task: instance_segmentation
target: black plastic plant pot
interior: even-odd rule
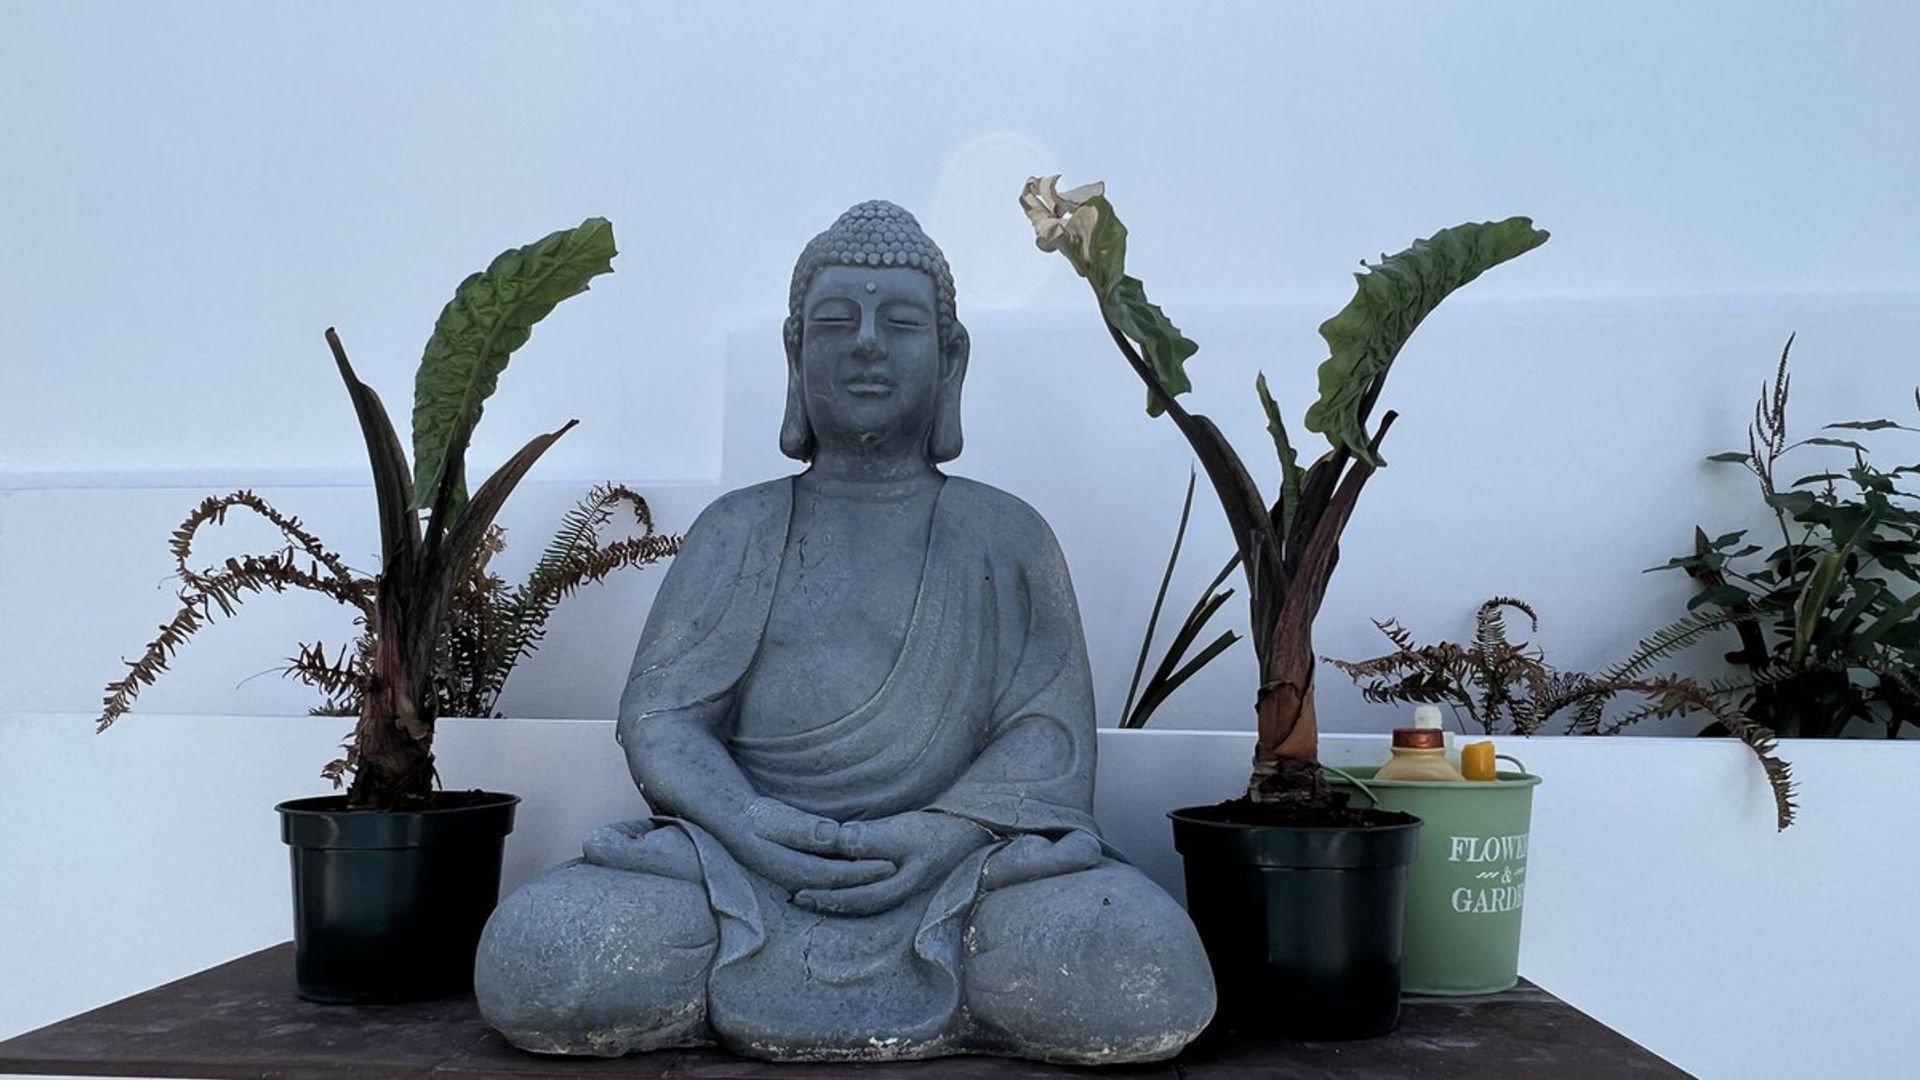
[[[1171,812],[1176,848],[1184,858],[1188,910],[1207,950],[1217,982],[1220,1006],[1215,1026],[1248,1034],[1311,1041],[1367,1038],[1391,1032],[1399,1020],[1403,929],[1408,870],[1415,857],[1421,822],[1411,815],[1380,812],[1384,824],[1358,827],[1301,827],[1240,824],[1224,820],[1216,807],[1190,807]]]
[[[498,899],[504,840],[512,828],[519,796],[487,792],[441,792],[428,809],[398,812],[347,810],[342,796],[294,800],[277,805],[292,864],[297,993],[301,998],[322,1003],[367,1004],[429,999],[470,991],[477,940]]]

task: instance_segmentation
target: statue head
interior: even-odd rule
[[[960,397],[969,351],[968,335],[956,316],[953,277],[944,255],[907,211],[889,202],[875,200],[853,206],[807,245],[794,267],[784,331],[789,381],[780,445],[786,456],[811,462],[819,444],[818,423],[926,423],[924,452],[930,465],[952,460],[961,452]],[[856,369],[827,388],[815,371],[811,406],[807,360],[818,366],[838,357]]]

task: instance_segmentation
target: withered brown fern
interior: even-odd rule
[[[182,587],[179,592],[180,607],[138,659],[128,662],[128,674],[107,686],[98,730],[104,730],[129,710],[142,687],[154,685],[179,649],[218,614],[231,617],[246,595],[300,588],[326,595],[358,610],[358,620],[371,618],[377,579],[355,574],[295,518],[282,515],[252,491],[242,490],[223,496],[207,497],[174,532],[169,543]],[[224,524],[229,510],[235,507],[251,510],[277,528],[288,539],[288,546],[279,552],[228,557],[220,566],[197,571],[191,564],[193,541],[203,524]]]
[[[644,497],[625,485],[607,484],[595,488],[570,511],[526,581],[511,587],[490,568],[491,558],[505,549],[505,530],[494,526],[450,603],[446,633],[436,653],[434,685],[441,716],[494,716],[497,699],[516,664],[536,650],[545,637],[547,620],[561,601],[582,586],[601,581],[620,569],[647,565],[678,554],[681,536],[658,533]],[[358,640],[331,659],[323,643],[302,646],[285,673],[322,691],[329,699],[314,712],[327,715],[356,715],[376,644],[371,629],[365,629]],[[603,535],[623,508],[640,532],[605,544]]]
[[[1732,701],[1691,678],[1648,671],[1661,650],[1658,636],[1641,642],[1626,659],[1596,674],[1560,671],[1547,664],[1543,651],[1529,642],[1512,640],[1505,619],[1505,609],[1525,615],[1531,632],[1538,632],[1538,618],[1531,605],[1511,597],[1495,597],[1482,604],[1476,613],[1474,641],[1466,645],[1446,641],[1422,645],[1395,619],[1374,621],[1394,646],[1394,652],[1355,662],[1326,658],[1359,685],[1366,700],[1377,703],[1413,702],[1449,705],[1485,735],[1556,733],[1580,735],[1613,735],[1647,719],[1696,714],[1709,718],[1746,744],[1758,758],[1772,791],[1780,830],[1791,825],[1796,811],[1795,788],[1789,765],[1777,757],[1773,731],[1747,717]],[[1608,719],[1607,706],[1621,697],[1642,699]]]
[[[281,514],[257,494],[244,490],[203,500],[172,535],[169,546],[181,585],[179,609],[121,679],[109,684],[98,726],[103,730],[128,711],[142,688],[155,683],[179,648],[217,616],[232,616],[246,595],[300,589],[324,595],[355,609],[354,622],[363,628],[356,642],[331,655],[323,641],[301,644],[283,672],[326,695],[315,715],[358,715],[378,646],[371,618],[380,578],[356,573],[295,518]],[[608,483],[595,488],[569,512],[526,581],[511,587],[490,567],[492,557],[505,549],[505,529],[492,525],[450,601],[446,628],[435,652],[432,685],[439,716],[491,716],[508,676],[544,639],[548,619],[562,600],[584,585],[600,582],[622,568],[648,565],[678,553],[682,537],[658,532],[646,500],[629,486]],[[230,509],[251,511],[278,529],[288,542],[282,551],[229,557],[218,566],[194,568],[192,548],[202,526],[224,524]],[[608,542],[605,538],[618,513],[632,519],[617,526],[639,531]],[[339,782],[345,775],[346,761],[331,762],[323,773]]]

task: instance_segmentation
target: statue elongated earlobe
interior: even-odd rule
[[[970,352],[970,340],[963,326],[956,322],[944,352],[948,370],[941,388],[927,449],[929,461],[935,465],[956,459],[962,452],[961,395]]]
[[[810,463],[814,457],[816,441],[806,409],[800,366],[798,327],[790,324],[785,335],[788,360],[788,373],[786,406],[780,434],[780,449],[787,457]]]

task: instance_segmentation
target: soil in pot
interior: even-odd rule
[[[1273,807],[1242,800],[1172,811],[1176,848],[1184,857],[1189,912],[1211,959],[1221,1002],[1216,1028],[1302,1040],[1339,1040],[1383,1035],[1397,1025],[1400,1005],[1402,936],[1408,869],[1416,854],[1421,822],[1407,813],[1345,807]]]
[[[1243,796],[1210,806],[1186,808],[1175,812],[1191,819],[1216,823],[1249,826],[1307,828],[1364,828],[1405,824],[1412,816],[1401,812],[1340,805],[1285,803],[1257,803]],[[1336,797],[1342,800],[1346,797],[1344,792],[1335,792]]]
[[[302,998],[325,1003],[373,1003],[428,999],[469,991],[477,939],[498,899],[504,840],[512,828],[518,795],[473,791],[436,793],[426,808],[401,811],[348,810],[341,796],[295,800],[279,805],[283,838],[290,848],[293,884],[297,991]]]

